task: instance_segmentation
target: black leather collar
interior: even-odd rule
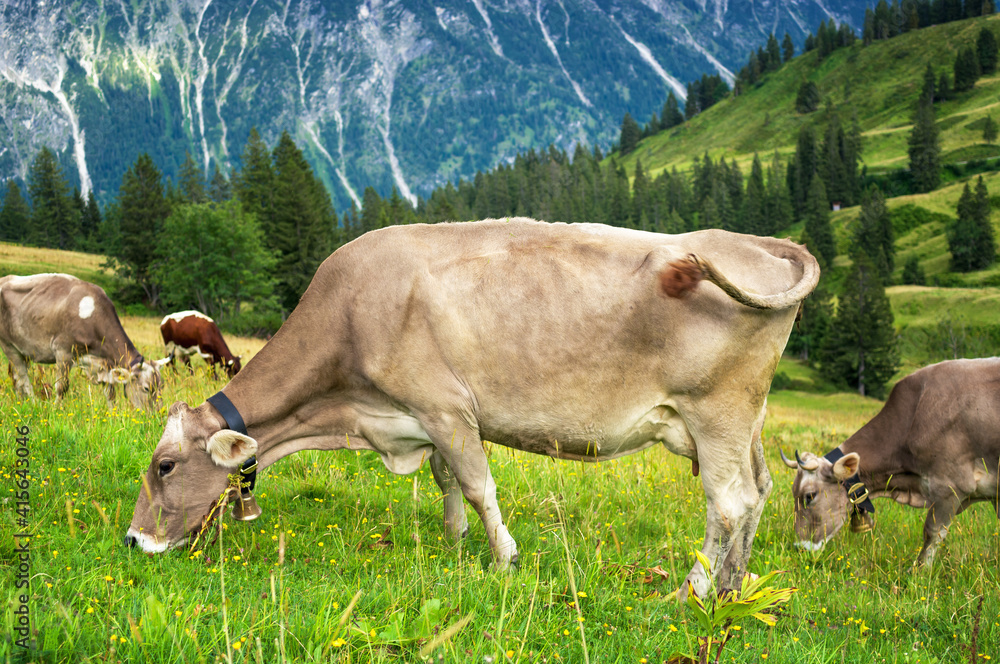
[[[868,496],[868,490],[860,480],[859,475],[857,473],[842,482],[855,512],[870,513],[874,513],[875,509],[873,504]],[[823,457],[832,463],[836,463],[841,458],[846,455],[837,446]]]
[[[248,437],[248,432],[244,421],[238,410],[224,392],[220,391],[208,398],[207,402],[216,408],[225,421],[228,428]],[[241,493],[249,496],[255,485],[257,468],[257,459],[255,455],[245,461],[240,467],[241,481]]]

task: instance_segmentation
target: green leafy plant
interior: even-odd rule
[[[778,588],[767,585],[783,571],[773,571],[759,577],[748,574],[744,575],[740,588],[730,591],[717,592],[714,582],[706,599],[699,598],[695,593],[693,587],[689,587],[687,605],[693,613],[699,629],[696,654],[675,653],[669,661],[675,664],[690,662],[707,664],[710,660],[718,664],[723,649],[735,632],[743,627],[739,624],[751,616],[771,627],[777,623],[777,617],[766,611],[788,601],[798,588]],[[695,551],[695,555],[711,578],[710,562],[701,552]]]

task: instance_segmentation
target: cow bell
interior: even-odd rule
[[[252,494],[248,491],[245,493],[241,493],[238,499],[233,502],[232,513],[233,518],[238,521],[252,521],[258,518],[262,513],[262,511]]]
[[[854,511],[851,515],[851,530],[855,533],[864,533],[872,531],[874,528],[874,518],[872,514],[867,512]]]

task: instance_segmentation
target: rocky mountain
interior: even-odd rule
[[[539,0],[5,0],[0,6],[0,181],[25,178],[32,159],[43,144],[57,151],[72,182],[105,202],[117,194],[124,171],[145,151],[167,175],[174,175],[189,151],[209,174],[216,164],[226,173],[236,167],[252,126],[273,147],[282,131],[289,131],[331,190],[338,211],[358,201],[367,185],[385,195],[394,186],[411,201],[448,181],[513,158],[518,151],[554,144],[569,151],[578,143],[607,146],[616,138],[625,111],[644,123],[672,91],[683,100],[686,82],[714,72],[729,80],[770,34],[790,33],[797,44],[824,19],[861,25],[865,0]]]

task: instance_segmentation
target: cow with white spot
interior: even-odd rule
[[[241,358],[231,352],[214,320],[201,312],[194,310],[188,310],[167,315],[162,320],[160,326],[161,335],[166,346],[167,358],[171,364],[177,357],[190,368],[190,358],[197,354],[211,367],[214,375],[216,364],[223,365],[229,378],[233,377],[241,370]]]
[[[113,304],[100,287],[67,274],[46,273],[28,276],[11,275],[0,278],[0,346],[8,359],[11,376],[17,393],[25,398],[33,397],[34,393],[28,371],[28,363],[56,364],[58,377],[54,390],[58,399],[69,389],[69,370],[75,364],[82,366],[94,382],[104,383],[109,404],[114,401],[117,385],[124,385],[125,394],[137,408],[156,408],[162,383],[159,369],[161,362],[146,361],[124,331]]]

